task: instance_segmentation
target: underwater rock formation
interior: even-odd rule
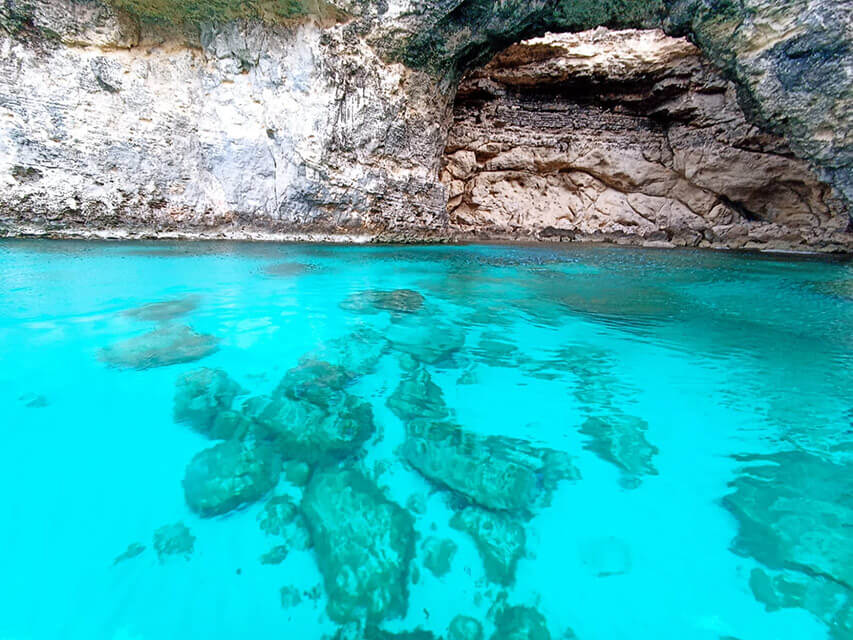
[[[262,554],[259,558],[261,564],[266,565],[274,565],[281,564],[287,557],[289,549],[286,545],[280,545],[272,548],[268,551]]]
[[[559,177],[547,167],[530,178],[548,191],[571,184],[597,202],[574,203],[592,229],[619,230],[620,237],[687,243],[697,239],[728,246],[754,242],[835,246],[822,198],[813,196],[823,188],[799,157],[809,162],[849,207],[853,194],[851,143],[849,3],[820,0],[709,2],[702,0],[615,1],[469,0],[424,3],[411,0],[326,0],[309,11],[260,11],[256,2],[138,2],[130,0],[28,2],[9,0],[0,7],[0,100],[5,112],[0,138],[0,233],[135,236],[428,239],[452,237],[463,225],[458,199],[467,190],[438,181],[458,76],[512,42],[553,31],[578,31],[598,26],[659,27],[694,38],[711,64],[724,68],[746,109],[745,127],[722,126],[721,145],[705,144],[701,127],[685,127],[672,136],[674,150],[711,150],[678,164],[666,165],[667,146],[652,148],[639,169],[673,166],[691,188],[655,193],[645,171],[620,172],[595,164],[597,145],[587,159],[593,164],[589,179]],[[714,118],[716,101],[735,106],[727,83],[716,77],[687,93],[682,67],[642,83],[640,94],[685,95],[696,103],[672,111],[689,125],[693,109]],[[738,204],[743,191],[764,191],[791,235],[745,221]],[[609,126],[580,129],[604,148],[615,138],[626,142],[638,129],[632,118],[580,111],[578,121],[607,121]],[[755,169],[755,181],[745,185],[742,173],[728,175],[738,187],[732,195],[713,176],[730,165]],[[641,134],[659,140],[656,118],[670,122],[674,113],[640,111]],[[528,209],[534,218],[555,220],[554,207],[533,188]],[[648,67],[649,51],[644,48],[628,61],[636,76]],[[544,65],[526,75],[546,90],[549,73]],[[483,114],[490,133],[514,122]],[[609,64],[601,75],[619,80],[623,65]],[[629,110],[638,106],[631,92],[615,101]],[[705,192],[731,199],[709,209]],[[791,203],[802,195],[802,216],[791,215]],[[767,130],[786,136],[790,145],[776,145]],[[542,231],[542,226],[521,219],[519,227]],[[625,144],[626,159],[643,146]],[[570,68],[582,72],[587,53]],[[453,213],[451,226],[445,207],[449,194]],[[765,189],[768,175],[779,188]],[[461,105],[471,104],[463,86]],[[513,191],[509,181],[496,190]]]
[[[442,420],[450,416],[450,410],[446,404],[440,387],[433,382],[426,368],[418,365],[414,370],[406,373],[395,390],[389,397],[386,403],[396,416],[406,423],[411,420],[419,418],[433,420]]]
[[[524,554],[526,537],[523,525],[510,515],[472,506],[456,512],[450,522],[451,527],[469,534],[473,539],[483,562],[486,577],[492,582],[506,586],[513,584],[518,561]]]
[[[746,467],[731,484],[735,491],[724,498],[724,505],[738,519],[739,533],[732,546],[737,553],[755,558],[768,568],[767,572],[753,573],[750,582],[755,595],[769,607],[802,606],[827,623],[836,637],[847,638],[853,631],[853,501],[853,477],[849,464],[838,464],[805,452],[796,450],[765,455],[742,456],[738,458]]]
[[[483,640],[483,631],[481,623],[477,619],[462,615],[454,617],[449,626],[447,640]]]
[[[240,422],[234,419],[231,410],[234,399],[245,392],[227,373],[219,369],[201,368],[185,373],[177,379],[175,393],[173,415],[176,422],[188,424],[196,431],[213,439],[228,439],[234,436]]]
[[[174,524],[164,526],[157,529],[154,533],[154,547],[158,555],[158,559],[162,562],[166,556],[173,555],[183,555],[186,559],[190,558],[194,548],[195,536],[192,535],[189,528],[183,522],[179,522]]]
[[[194,361],[210,355],[218,349],[218,339],[209,335],[197,333],[188,326],[174,325],[167,325],[145,334],[120,341],[99,351],[99,358],[109,365],[120,368],[145,369]]]
[[[310,402],[294,400],[279,390],[271,397],[250,398],[244,403],[243,414],[252,422],[251,429],[256,438],[269,443],[284,459],[294,459],[311,464],[340,459],[357,451],[375,432],[372,409],[370,405],[345,392],[332,390],[326,392],[316,389],[318,394],[326,395],[327,406],[323,407]]]
[[[547,500],[560,481],[578,479],[579,475],[567,454],[555,450],[535,447],[522,440],[500,436],[484,437],[450,423],[416,420],[408,423],[406,439],[400,449],[401,456],[428,480],[454,491],[471,501],[489,509],[526,512]]]
[[[437,577],[440,578],[448,573],[458,548],[455,542],[449,539],[441,539],[431,536],[424,540],[422,547],[423,553],[423,566]]]
[[[544,616],[539,612],[531,607],[515,606],[506,608],[498,614],[495,623],[496,628],[495,633],[491,636],[491,640],[552,640]]]
[[[626,488],[638,488],[643,475],[657,475],[657,471],[653,464],[653,459],[659,450],[647,441],[645,435],[648,425],[642,418],[615,412],[605,417],[590,417],[581,426],[580,431],[591,439],[583,446],[604,460],[613,464],[622,470],[624,475],[622,483]]]
[[[786,608],[800,608],[808,611],[827,625],[833,639],[846,640],[853,636],[853,594],[848,586],[839,584],[831,579],[823,576],[810,576],[798,571],[772,571],[756,568],[751,571],[749,584],[755,598],[765,606],[766,610],[771,612]]]
[[[200,303],[200,297],[195,295],[190,295],[182,298],[146,304],[142,306],[122,311],[123,315],[142,321],[155,322],[164,322],[188,314],[197,308]]]
[[[279,457],[271,446],[261,443],[240,442],[232,440],[215,445],[196,454],[186,468],[183,483],[185,499],[191,510],[203,517],[210,517],[224,514],[260,499],[277,484],[281,462]]]
[[[358,622],[377,623],[386,618],[404,616],[408,605],[408,571],[414,552],[414,534],[412,516],[403,508],[387,499],[372,481],[357,471],[346,469],[328,469],[315,472],[305,491],[301,506],[310,530],[317,561],[325,583],[329,617],[337,623]]]
[[[388,311],[394,314],[407,313],[415,313],[421,310],[425,301],[423,295],[416,291],[407,289],[386,290],[370,290],[354,293],[341,303],[340,307],[347,311],[361,313],[376,313],[382,311]]]
[[[296,504],[288,496],[273,496],[265,505],[257,517],[260,529],[269,535],[284,539],[285,548],[301,550],[309,548],[311,544],[309,533],[303,517]]]
[[[323,343],[315,350],[309,353],[306,357],[325,361],[335,365],[342,366],[355,375],[365,375],[374,372],[383,355],[388,352],[389,344],[386,338],[379,332],[368,327],[360,327],[346,335]]]
[[[136,542],[128,545],[127,549],[116,557],[113,562],[114,566],[120,563],[138,556],[145,551],[146,547],[140,543]]]
[[[409,355],[421,363],[432,364],[443,362],[449,359],[465,345],[465,330],[457,324],[434,318],[429,322],[424,322],[423,318],[408,319],[404,317],[393,323],[386,332],[386,336],[395,351]]]
[[[353,380],[354,375],[340,365],[334,365],[325,361],[303,358],[297,367],[291,369],[287,372],[274,393],[281,393],[294,400],[305,400],[321,407],[328,408],[330,403],[337,398],[336,392],[341,391]]]

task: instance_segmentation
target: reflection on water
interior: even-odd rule
[[[845,639],[853,638],[853,331],[853,267],[850,263],[715,253],[572,247],[366,247],[192,243],[99,243],[6,241],[0,245],[0,388],[4,410],[0,464],[7,520],[1,534],[0,639],[138,639],[268,637],[359,639],[537,640],[638,638]]]

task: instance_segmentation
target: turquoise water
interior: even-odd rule
[[[853,638],[853,264],[838,262],[714,253],[559,247],[362,247],[6,241],[0,243],[0,485],[3,489],[0,541],[0,640],[73,639],[390,638],[419,629],[447,639],[792,639]]]

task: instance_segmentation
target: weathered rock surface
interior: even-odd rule
[[[473,539],[482,559],[486,576],[490,581],[507,586],[514,582],[517,563],[524,554],[526,537],[522,523],[509,515],[472,506],[457,512],[450,521],[450,526],[469,534]]]
[[[558,451],[536,447],[522,440],[499,436],[484,437],[450,423],[415,420],[407,425],[407,438],[400,451],[403,458],[430,481],[454,491],[470,501],[490,509],[521,512],[528,512],[541,503],[546,502],[561,479],[576,479],[580,476],[568,456]]]
[[[209,355],[218,350],[218,339],[210,335],[197,333],[188,326],[176,325],[166,325],[148,333],[123,340],[99,350],[99,358],[109,365],[119,368],[145,369],[194,361]]]
[[[453,237],[461,232],[447,223],[447,188],[438,180],[458,75],[515,41],[553,31],[577,31],[601,26],[663,27],[675,35],[689,34],[735,84],[748,121],[784,137],[789,144],[725,119],[734,111],[733,85],[703,75],[660,72],[635,88],[659,93],[626,103],[622,112],[600,104],[580,104],[581,131],[601,136],[601,158],[615,139],[629,140],[628,160],[650,145],[634,138],[656,137],[664,128],[674,144],[642,160],[649,170],[664,166],[684,173],[684,189],[665,181],[653,190],[646,171],[610,171],[571,181],[570,190],[606,195],[583,208],[618,221],[591,226],[615,230],[604,238],[693,243],[697,236],[719,246],[792,246],[850,250],[850,239],[835,232],[853,200],[853,142],[851,138],[851,3],[831,0],[745,0],[739,3],[684,0],[629,2],[618,0],[333,0],[292,3],[294,10],[265,12],[269,2],[184,3],[125,0],[7,0],[0,12],[0,235],[164,236],[278,238],[425,239]],[[645,111],[662,98],[676,103],[678,93],[698,103],[651,116]],[[535,172],[541,190],[562,193],[567,177],[555,186],[548,164]],[[703,119],[717,122],[727,134],[708,147],[709,132],[689,126]],[[487,218],[464,232],[507,234],[506,219],[493,227]],[[458,204],[463,182],[447,182],[455,221],[464,223]],[[805,159],[836,192],[841,204],[833,204],[828,188],[793,157]],[[609,82],[610,107],[629,96]],[[719,168],[742,164],[748,159],[748,178]],[[553,99],[552,126],[567,101]],[[546,208],[540,197],[528,207],[539,217]],[[498,189],[507,193],[518,187],[514,179]],[[510,171],[529,161],[516,156]],[[472,106],[464,90],[462,109]],[[471,165],[456,155],[452,164]]]
[[[234,436],[238,421],[231,419],[232,415],[231,409],[234,399],[245,391],[221,369],[202,368],[187,372],[177,379],[175,394],[173,415],[176,422],[189,424],[193,429],[213,439],[228,439]]]
[[[842,201],[781,138],[764,132],[748,122],[738,102],[736,86],[722,77],[687,39],[668,37],[660,31],[599,31],[553,35],[516,44],[464,78],[459,88],[443,179],[449,190],[451,225],[472,236],[540,237],[697,246],[841,250],[851,243],[847,210]]]
[[[270,445],[247,443],[231,440],[216,445],[197,454],[187,466],[183,482],[185,498],[188,506],[202,517],[221,515],[260,499],[276,485],[279,476],[281,461]]]
[[[377,623],[385,618],[405,615],[408,603],[407,580],[410,563],[414,554],[414,533],[411,515],[403,508],[387,499],[368,478],[353,470],[331,469],[315,473],[303,495],[302,509],[310,529],[317,559],[325,584],[330,618],[338,623],[359,622]]]
[[[181,555],[189,559],[194,549],[195,537],[187,526],[182,522],[162,526],[154,532],[153,541],[154,547],[161,562],[168,556],[173,555]]]

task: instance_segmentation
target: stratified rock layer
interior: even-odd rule
[[[660,31],[598,31],[548,36],[514,45],[466,77],[459,87],[443,178],[449,189],[451,224],[466,235],[601,240],[620,242],[728,247],[842,249],[851,242],[847,212],[840,198],[779,138],[750,125],[738,103],[736,87],[700,56],[699,50],[685,39],[668,37]]]
[[[575,237],[720,246],[803,247],[849,251],[853,242],[835,232],[846,224],[841,206],[794,155],[809,163],[849,210],[853,197],[852,3],[833,0],[743,0],[737,3],[702,0],[359,0],[183,2],[179,0],[6,0],[0,10],[0,235],[43,235],[420,240],[476,235]],[[558,160],[565,173],[546,160],[523,184],[512,176],[497,188],[498,202],[525,189],[532,219],[509,219],[469,185],[471,161],[454,154],[455,182],[438,180],[458,77],[511,43],[551,31],[578,31],[598,27],[661,27],[676,35],[688,34],[735,85],[750,122],[787,139],[789,147],[729,116],[734,113],[733,87],[701,70],[684,75],[684,59],[667,58],[677,71],[655,70],[635,86],[644,100],[606,80],[602,101],[576,104],[577,127],[598,151]],[[567,104],[541,86],[532,89],[539,103],[555,107],[545,128],[558,155],[567,152],[555,132]],[[615,144],[627,153],[623,169],[589,165]],[[602,70],[623,80],[649,59],[646,50],[624,67]],[[516,157],[507,166],[488,166],[487,171],[530,172],[530,158]],[[519,119],[486,113],[485,128],[516,127]],[[673,169],[685,182],[651,180],[661,166]],[[678,93],[696,104],[661,110],[654,103],[677,101]],[[556,224],[556,209],[571,209],[576,225]],[[587,195],[568,207],[554,205],[567,191]],[[478,217],[458,205],[463,193],[478,208]],[[589,78],[582,75],[572,86],[589,96]],[[449,187],[455,224],[450,226],[446,208]],[[470,108],[470,95],[463,86],[461,108]],[[479,175],[490,151],[473,163]],[[655,145],[664,130],[672,147]],[[575,55],[569,70],[584,69]],[[519,148],[522,139],[497,141]],[[471,150],[464,141],[451,152]]]

